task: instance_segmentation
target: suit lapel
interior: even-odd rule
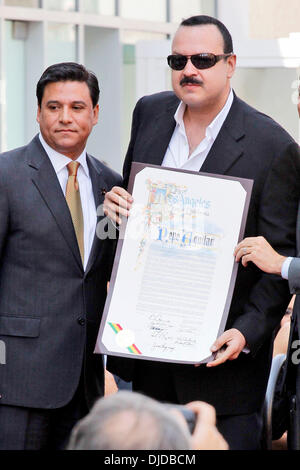
[[[105,194],[109,189],[102,175],[102,171],[97,165],[95,161],[87,154],[87,159],[93,191],[96,209],[97,211],[97,225],[101,220],[104,216],[102,205],[104,201]],[[88,273],[96,260],[100,249],[101,241],[95,231],[95,234],[89,258],[85,271],[85,275]]]
[[[137,151],[135,160],[156,165],[161,165],[162,163],[170,141],[175,128],[175,122],[174,115],[179,103],[178,99],[173,97],[172,101],[160,114],[155,116],[155,120],[148,126],[144,130],[143,134],[141,134],[141,139],[139,147]]]
[[[225,174],[236,161],[244,153],[243,142],[243,138],[245,134],[244,125],[244,114],[242,102],[234,95],[234,101],[227,117],[206,159],[201,168],[201,172],[221,174]],[[174,131],[175,125],[174,115],[180,101],[174,96],[168,102],[165,110],[155,117],[155,121],[145,129],[141,137],[138,147],[135,152],[135,156],[134,160],[157,165],[161,165],[171,138]]]
[[[39,140],[37,135],[27,147],[27,162],[30,168],[31,174],[31,179],[39,191],[45,203],[51,212],[61,232],[64,237],[69,248],[74,257],[77,264],[80,269],[83,270],[79,249],[71,217],[65,198],[54,169],[49,158]]]
[[[235,97],[232,106],[226,119],[211,149],[202,166],[200,171],[203,172],[219,174],[226,174],[239,157],[240,158],[244,151],[243,142],[243,138],[245,134],[244,127],[244,117],[243,106],[239,99]]]

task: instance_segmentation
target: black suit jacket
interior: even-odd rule
[[[0,365],[0,404],[40,408],[59,408],[70,401],[78,385],[82,370],[87,401],[89,406],[104,390],[102,357],[93,353],[100,320],[106,296],[106,290],[111,268],[114,246],[114,240],[101,241],[95,237],[87,267],[84,272],[70,213],[53,167],[39,140],[37,135],[29,145],[0,155],[0,338],[6,345],[6,365]],[[94,158],[87,156],[96,207],[103,203],[104,191],[121,182],[121,177]]]
[[[296,145],[291,137],[274,121],[246,104],[235,96],[231,109],[201,169],[204,172],[240,177],[254,180],[253,190],[245,232],[245,237],[262,235],[282,254],[294,256],[295,251],[295,228],[298,199],[297,188],[298,182],[293,158]],[[246,269],[240,265],[226,329],[237,328],[245,337],[251,352],[249,355],[242,353],[237,360],[227,362],[223,365],[209,369],[202,365],[196,369],[194,366],[170,364],[175,391],[180,403],[201,399],[213,404],[219,414],[241,414],[254,412],[262,406],[269,372],[271,355],[272,335],[286,309],[290,296],[287,282],[276,276],[265,274],[251,264]],[[124,180],[127,185],[132,161],[161,165],[175,126],[174,114],[179,102],[173,92],[164,92],[143,98],[138,102],[134,111],[131,138],[124,164]],[[131,378],[134,386],[136,376],[143,371],[143,361],[131,360],[124,361],[109,358],[108,368],[127,380]],[[159,387],[159,375],[153,387]],[[157,366],[153,361],[153,368]]]

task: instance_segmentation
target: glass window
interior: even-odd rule
[[[120,16],[125,17],[123,18],[140,19],[154,21],[160,21],[165,22],[166,20],[167,11],[166,0],[120,0]]]
[[[105,15],[111,15],[111,16],[115,15],[115,0],[84,0],[82,8],[82,11],[88,13],[93,13]]]
[[[76,0],[43,0],[43,5],[46,9],[51,10],[73,11],[76,9]]]
[[[4,5],[9,6],[14,6],[29,7],[38,8],[39,6],[39,0],[4,0]]]
[[[47,51],[47,64],[50,65],[55,63],[73,61],[77,61],[77,27],[74,25],[55,23],[49,23],[47,29],[46,47]]]
[[[25,76],[25,39],[17,39],[18,36],[15,32],[13,21],[5,21],[4,61],[5,73],[5,96],[4,111],[5,115],[4,124],[6,127],[4,134],[3,150],[9,150],[24,145],[25,141],[25,100],[26,92],[24,76]]]
[[[136,101],[136,71],[135,48],[135,44],[123,44],[123,72],[122,76],[123,80],[123,87],[122,118],[122,153],[124,156],[128,145],[130,137],[131,126],[132,112],[134,108]]]
[[[132,117],[132,113],[136,102],[136,44],[138,41],[153,40],[165,40],[167,35],[156,33],[133,31],[121,31],[121,40],[123,44],[123,74],[122,72],[123,86],[122,113],[122,154],[125,155],[128,145],[130,137]]]

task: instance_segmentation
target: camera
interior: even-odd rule
[[[196,417],[194,412],[183,405],[173,404],[168,404],[164,404],[169,408],[177,409],[183,416],[188,426],[189,430],[191,434],[194,432],[195,427]]]

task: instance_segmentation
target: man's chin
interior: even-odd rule
[[[198,87],[183,87],[182,89],[178,90],[174,90],[176,96],[188,106],[196,107],[202,104],[204,98],[203,95],[203,91]]]
[[[61,132],[55,135],[55,141],[59,142],[70,141],[70,142],[73,141],[74,143],[76,134],[75,133],[67,132],[65,133]]]
[[[70,156],[78,153],[78,157],[81,152],[80,153],[81,146],[76,145],[76,143],[66,139],[65,138],[62,142],[61,138],[59,141],[57,141],[51,145],[53,149],[59,153],[69,157],[69,158],[73,158]]]
[[[203,98],[201,98],[198,96],[188,95],[186,94],[182,96],[181,100],[190,108],[199,108],[203,107],[204,102]]]
[[[55,139],[55,146],[68,149],[69,148],[76,147],[76,143],[78,146],[76,139],[74,139],[74,136],[68,135],[62,135],[57,139]]]

